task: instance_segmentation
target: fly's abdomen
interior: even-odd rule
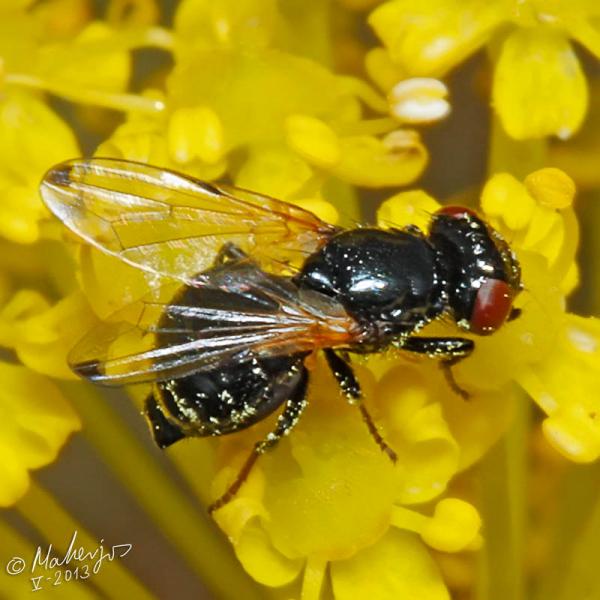
[[[189,376],[156,383],[153,394],[147,399],[145,412],[150,424],[154,438],[159,446],[165,447],[184,437],[218,436],[247,428],[270,414],[291,396],[302,379],[305,368],[303,364],[304,355],[295,355],[290,357],[254,358],[246,362],[213,370],[199,372]]]

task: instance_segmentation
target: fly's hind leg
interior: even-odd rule
[[[238,473],[236,478],[222,496],[209,506],[208,510],[211,514],[231,501],[247,479],[254,465],[260,456],[275,446],[281,438],[289,434],[299,420],[307,404],[308,372],[304,366],[300,366],[303,372],[291,390],[282,412],[278,417],[275,429],[261,441],[257,442]]]
[[[329,367],[345,395],[351,403],[357,405],[370,434],[381,449],[390,459],[394,464],[397,460],[397,456],[395,452],[386,442],[379,432],[371,416],[362,402],[362,394],[359,382],[357,380],[350,364],[342,358],[331,349],[325,349],[324,352]]]

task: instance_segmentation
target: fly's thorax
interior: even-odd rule
[[[438,272],[438,257],[436,251],[423,236],[413,231],[383,230],[372,228],[365,228],[345,231],[333,237],[325,246],[308,258],[296,280],[297,284],[336,298],[350,314],[373,331],[375,336],[382,340],[411,331],[439,314],[443,308],[443,295],[444,287]]]

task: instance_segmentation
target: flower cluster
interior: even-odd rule
[[[0,6],[0,61],[2,65],[0,107],[0,225],[2,268],[0,275],[0,346],[13,351],[23,367],[0,361],[5,383],[2,401],[4,458],[0,470],[0,505],[10,505],[26,491],[28,483],[28,470],[51,462],[69,434],[81,427],[79,419],[54,383],[46,377],[74,378],[66,363],[66,353],[94,319],[84,295],[77,289],[71,250],[56,241],[63,237],[56,224],[47,222],[47,213],[40,200],[38,188],[43,173],[54,164],[80,154],[79,144],[73,131],[49,105],[42,93],[46,91],[76,102],[119,109],[132,103],[141,111],[153,110],[155,104],[126,92],[130,71],[129,49],[154,43],[160,33],[148,24],[143,27],[135,13],[126,17],[115,1],[109,10],[111,22],[94,21],[90,5],[86,0],[53,0],[45,3],[9,2]]]
[[[239,496],[217,513],[217,521],[233,542],[240,560],[255,579],[272,586],[288,584],[305,568],[303,598],[317,598],[328,562],[335,598],[350,598],[359,591],[376,598],[408,597],[447,598],[447,591],[426,547],[449,553],[478,548],[480,519],[475,507],[463,498],[448,497],[445,493],[452,478],[478,461],[509,425],[514,404],[521,399],[516,383],[530,395],[548,415],[542,427],[549,441],[563,454],[578,462],[594,461],[600,454],[599,403],[595,392],[600,384],[597,368],[600,337],[598,321],[564,313],[564,298],[576,282],[574,257],[578,230],[571,208],[575,190],[572,180],[556,169],[541,169],[520,182],[509,174],[496,174],[483,188],[480,210],[511,242],[522,266],[525,289],[517,300],[524,313],[489,338],[476,338],[476,353],[455,368],[457,380],[474,394],[467,404],[448,387],[438,368],[429,362],[414,363],[401,356],[369,358],[359,371],[367,403],[400,459],[394,467],[374,444],[352,406],[345,406],[333,380],[317,365],[312,376],[316,377],[307,413],[295,431],[272,455],[264,456]],[[419,190],[400,193],[384,202],[378,213],[380,226],[420,225],[426,231],[431,213],[441,207],[431,196]],[[219,443],[219,460],[222,465],[215,481],[215,497],[230,482],[260,432],[252,431]],[[451,335],[456,330],[446,323],[435,323],[424,329],[424,335]],[[411,570],[409,579],[399,564]]]
[[[596,56],[600,56],[600,30],[597,21],[600,12],[597,4],[591,0],[568,1],[564,0],[503,0],[491,2],[484,0],[427,0],[417,3],[406,0],[389,0],[374,10],[368,19],[386,48],[372,49],[369,63],[373,75],[383,82],[390,71],[409,77],[424,76],[440,77],[487,43],[495,63],[492,102],[506,131],[515,138],[521,139],[555,135],[564,139],[569,137],[581,126],[588,104],[588,89],[583,71],[569,38],[580,43]]]
[[[425,169],[429,155],[414,125],[446,117],[450,109],[445,86],[436,79],[487,42],[495,63],[493,102],[507,133],[518,139],[554,134],[565,138],[579,127],[588,104],[585,80],[568,38],[574,38],[599,55],[594,3],[435,0],[405,1],[340,0],[333,8],[321,0],[302,3],[268,0],[180,1],[170,30],[157,25],[160,14],[153,0],[112,0],[100,20],[88,0],[15,1],[0,7],[0,186],[0,371],[4,383],[0,397],[0,506],[13,504],[27,489],[30,470],[51,462],[80,421],[55,380],[74,379],[65,357],[80,335],[155,285],[144,273],[82,244],[48,215],[38,196],[39,180],[51,165],[81,154],[79,134],[93,132],[100,140],[94,154],[152,163],[206,180],[220,179],[300,205],[332,223],[360,220],[363,190],[411,185]],[[393,465],[374,443],[356,408],[347,404],[319,356],[312,362],[309,407],[295,430],[274,451],[262,457],[234,500],[214,514],[246,572],[260,583],[309,600],[326,593],[341,600],[366,597],[448,599],[453,564],[468,564],[466,579],[473,585],[472,558],[486,536],[475,492],[461,482],[506,433],[527,394],[541,410],[543,434],[552,447],[573,462],[592,462],[600,457],[600,323],[566,312],[566,298],[580,284],[576,256],[580,232],[574,208],[575,183],[559,169],[543,168],[521,180],[507,172],[493,173],[483,187],[477,209],[508,241],[522,266],[524,289],[515,301],[523,314],[491,336],[475,338],[476,352],[453,369],[456,381],[472,395],[467,403],[451,389],[435,361],[394,352],[357,361],[356,369],[369,411],[399,460]],[[209,504],[231,483],[253,444],[273,427],[268,420],[233,436],[176,445],[167,453]],[[376,213],[379,227],[417,226],[426,232],[439,201],[416,188],[387,198]],[[341,49],[331,49],[331,39],[368,20],[385,46],[380,48],[347,47],[353,68],[362,63],[375,86],[367,82],[356,67],[350,75],[339,67]],[[173,60],[132,89],[132,50],[151,47]],[[456,326],[443,320],[428,325],[423,335],[456,336]],[[66,102],[72,110],[57,112],[51,98]],[[136,402],[148,390],[130,390]]]

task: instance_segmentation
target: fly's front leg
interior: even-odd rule
[[[467,357],[474,351],[474,341],[466,338],[420,337],[410,337],[402,341],[400,349],[441,359],[440,366],[442,369],[447,382],[451,389],[465,400],[469,399],[469,393],[458,385],[454,377],[451,367]]]
[[[248,477],[254,465],[260,456],[275,446],[281,438],[289,434],[299,420],[307,405],[308,371],[302,365],[302,375],[291,392],[282,412],[278,417],[275,429],[261,441],[257,442],[233,482],[221,497],[208,507],[208,512],[212,513],[230,502],[234,497]]]
[[[397,460],[397,456],[393,449],[387,444],[377,429],[371,416],[362,402],[362,394],[359,382],[357,380],[350,364],[331,349],[325,349],[324,352],[328,365],[344,394],[351,404],[357,405],[361,413],[363,419],[371,435],[380,448],[384,451],[394,464]]]

